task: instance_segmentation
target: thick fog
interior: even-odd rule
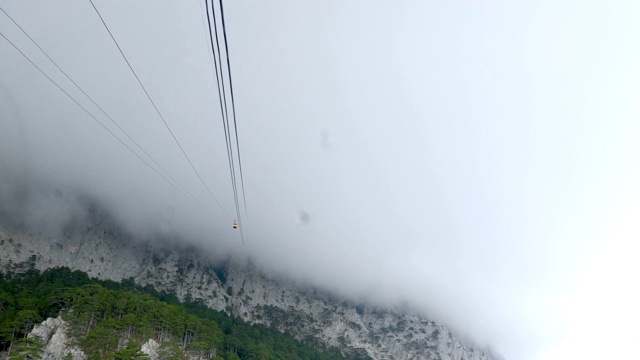
[[[0,198],[2,211],[50,232],[83,209],[83,199],[97,199],[130,231],[139,235],[166,234],[180,241],[203,244],[223,254],[252,258],[260,267],[361,301],[413,307],[510,359],[618,358],[630,354],[638,337],[638,265],[640,97],[639,5],[634,1],[601,2],[471,1],[226,1],[225,9],[247,208],[242,207],[244,243],[231,225],[236,217],[221,118],[204,17],[203,1],[95,1],[96,5],[143,84],[216,199],[207,192],[126,65],[89,2],[0,1],[0,5],[94,101],[203,205],[196,205],[135,156],[36,69],[6,40],[0,36]],[[0,32],[102,123],[155,167],[30,41],[1,11]]]

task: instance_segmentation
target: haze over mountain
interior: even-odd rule
[[[259,267],[351,297],[397,306],[408,304],[511,359],[617,357],[630,353],[639,331],[629,326],[640,319],[635,284],[639,205],[639,116],[640,52],[637,44],[639,3],[505,1],[347,2],[243,1],[225,3],[246,194],[245,245],[232,228],[234,203],[201,2],[95,2],[156,104],[221,206],[217,205],[199,181],[127,67],[89,3],[4,2],[0,4],[89,95],[210,211],[195,206],[135,157],[32,66],[4,39],[0,39],[0,202],[3,211],[51,233],[79,211],[82,198],[98,199],[129,231],[146,236],[161,233],[188,242],[209,245],[221,256],[251,257]],[[116,134],[122,136],[50,63],[5,15],[0,13],[0,32]]]

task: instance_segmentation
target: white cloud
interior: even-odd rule
[[[50,4],[2,4],[90,95],[213,213],[203,213],[115,141],[1,40],[0,49],[8,66],[0,67],[0,166],[3,171],[0,191],[7,193],[9,178],[32,178],[32,191],[44,193],[42,182],[59,189],[72,188],[99,198],[132,230],[143,232],[171,229],[187,238],[251,256],[264,266],[352,296],[397,301],[404,298],[467,335],[492,345],[508,358],[569,357],[585,339],[607,352],[622,340],[632,344],[633,330],[624,331],[629,319],[638,319],[631,305],[638,300],[632,282],[635,227],[638,144],[638,49],[635,43],[637,4],[621,1],[619,9],[595,3],[480,2],[350,3],[275,1],[239,1],[227,3],[228,28],[249,216],[244,223],[248,246],[242,247],[229,217],[219,210],[193,173],[126,67],[90,6],[54,6]],[[131,62],[199,171],[228,214],[234,212],[224,141],[199,3],[126,3],[97,3]],[[0,30],[92,112],[98,113],[6,18],[0,17]],[[588,331],[590,324],[606,328],[601,333]]]

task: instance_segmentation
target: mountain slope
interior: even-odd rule
[[[0,225],[0,268],[14,270],[29,263],[39,269],[62,266],[87,272],[90,276],[117,281],[129,279],[140,285],[151,285],[157,289],[175,293],[181,299],[199,300],[211,308],[233,313],[250,322],[267,324],[289,332],[303,341],[313,342],[317,338],[326,345],[335,346],[350,352],[365,352],[374,359],[400,359],[485,360],[496,358],[487,351],[482,351],[460,340],[445,327],[432,321],[409,315],[350,303],[310,288],[303,288],[285,280],[268,277],[253,266],[230,261],[223,265],[211,263],[198,249],[172,249],[147,242],[135,241],[109,221],[93,219],[89,222],[73,222],[67,225],[60,236],[49,237],[6,222]]]
[[[176,297],[160,293],[149,287],[141,288],[126,281],[119,283],[89,278],[86,273],[63,267],[43,271],[31,270],[20,273],[0,274],[0,359],[19,357],[28,353],[30,358],[42,358],[36,354],[43,350],[43,357],[58,359],[69,353],[83,353],[87,359],[115,358],[120,359],[139,358],[125,355],[155,348],[162,359],[171,358],[217,359],[236,360],[244,359],[337,360],[372,360],[368,357],[342,356],[336,347],[319,351],[296,340],[290,335],[259,324],[250,324],[193,302],[179,303]],[[38,323],[42,325],[31,328]]]

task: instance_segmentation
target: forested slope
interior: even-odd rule
[[[334,348],[324,348],[316,340],[304,345],[290,335],[262,325],[249,325],[233,315],[229,316],[194,302],[179,303],[175,295],[157,292],[150,286],[143,288],[137,287],[130,281],[117,282],[92,279],[85,273],[64,268],[55,268],[41,272],[34,269],[18,274],[0,274],[0,349],[12,354],[10,358],[38,358],[42,345],[37,338],[25,338],[34,325],[60,314],[69,323],[72,337],[89,359],[112,358],[122,359],[145,358],[139,347],[151,338],[161,345],[159,351],[161,358],[180,359],[187,356],[208,359],[366,359],[366,356],[352,355],[346,357]]]
[[[217,255],[194,245],[176,246],[176,239],[162,238],[145,239],[133,237],[105,215],[98,213],[88,219],[70,221],[61,233],[51,234],[40,232],[16,223],[0,221],[0,271],[19,273],[32,269],[44,270],[59,267],[65,267],[85,272],[91,277],[119,282],[124,281],[125,289],[134,289],[134,284],[168,301],[196,302],[231,316],[237,324],[239,319],[255,325],[261,324],[292,335],[304,344],[326,351],[331,347],[338,348],[347,358],[370,357],[377,360],[406,360],[421,359],[444,360],[487,360],[499,358],[456,335],[445,326],[406,308],[397,309],[381,307],[367,301],[355,301],[305,283],[298,283],[283,275],[268,274],[250,262],[232,258],[213,260]]]

